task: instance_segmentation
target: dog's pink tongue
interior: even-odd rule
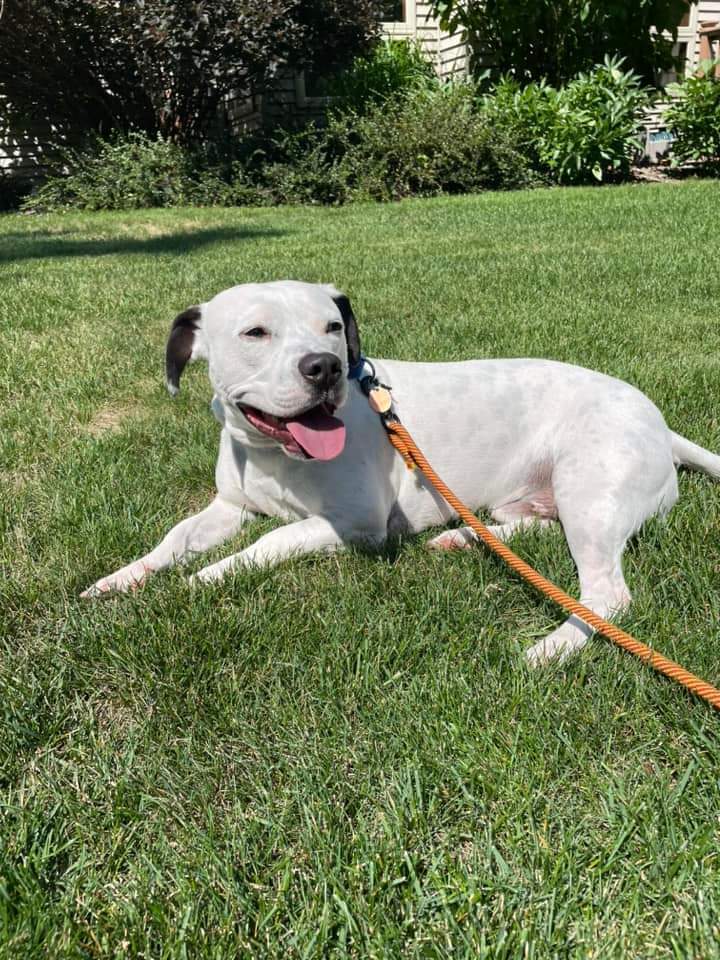
[[[311,457],[321,460],[329,460],[338,456],[344,448],[346,433],[345,425],[341,420],[324,412],[317,407],[292,420],[287,420],[287,429],[295,440]]]

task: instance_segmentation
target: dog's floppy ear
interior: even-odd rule
[[[180,377],[187,363],[200,357],[207,357],[202,328],[202,305],[196,305],[186,309],[175,318],[172,325],[166,347],[166,381],[169,392],[174,396],[178,393]]]
[[[359,333],[356,319],[348,297],[332,285],[323,285],[325,289],[332,298],[339,309],[344,326],[347,345],[348,361],[351,368],[359,363],[361,359],[361,347]]]

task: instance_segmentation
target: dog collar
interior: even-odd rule
[[[349,380],[360,380],[365,367],[366,359],[365,357],[361,356],[359,360],[349,368],[348,377]]]

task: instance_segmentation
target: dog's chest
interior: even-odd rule
[[[229,501],[249,508],[254,512],[289,520],[297,520],[319,513],[322,506],[324,485],[315,474],[319,472],[314,464],[296,463],[278,452],[247,448],[233,440],[224,430],[216,474],[216,482],[219,494]]]

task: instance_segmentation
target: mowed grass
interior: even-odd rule
[[[712,957],[720,955],[720,717],[601,638],[562,668],[528,671],[522,652],[563,618],[484,551],[431,555],[420,538],[391,544],[382,552],[299,559],[273,570],[240,572],[219,586],[190,591],[184,569],[157,576],[141,593],[104,602],[79,601],[82,588],[153,546],[172,525],[209,502],[218,440],[205,369],[191,367],[175,402],[164,392],[162,362],[166,332],[176,312],[233,284],[286,277],[333,282],[352,296],[368,355],[445,360],[476,356],[545,356],[596,368],[635,383],[659,405],[672,429],[720,450],[720,282],[714,233],[720,190],[716,182],[544,191],[334,209],[190,210],[1,219],[0,481],[2,485],[0,957],[232,958],[237,957]],[[711,682],[720,683],[720,488],[705,476],[683,473],[680,500],[667,522],[652,521],[626,552],[625,570],[635,601],[623,625]],[[515,537],[516,550],[564,588],[578,591],[574,569],[560,529]],[[274,521],[261,521],[190,570],[248,544]]]

